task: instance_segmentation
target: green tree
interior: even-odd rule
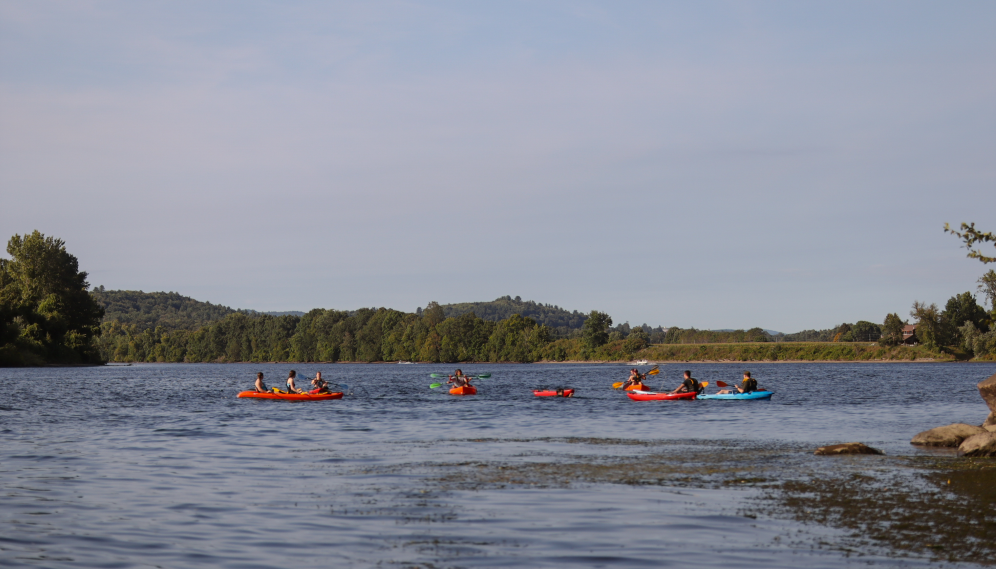
[[[100,361],[100,354],[95,340],[100,333],[100,322],[105,312],[95,301],[88,291],[87,273],[79,270],[77,258],[67,252],[64,241],[53,237],[47,237],[36,230],[29,235],[14,235],[7,244],[7,251],[11,259],[0,259],[0,314],[3,318],[1,334],[6,344],[0,358],[11,363],[18,363],[13,354],[20,352],[22,363],[25,349],[48,362],[73,362],[96,363]]]
[[[874,342],[879,340],[882,334],[880,326],[871,322],[865,321],[858,321],[853,326],[851,332],[854,341],[863,342]]]
[[[896,313],[889,313],[885,319],[882,328],[882,334],[879,340],[879,344],[886,346],[891,346],[898,345],[902,340],[902,331],[906,324]]]
[[[932,303],[928,305],[915,300],[910,315],[917,320],[917,336],[924,345],[929,348],[939,348],[949,343],[942,314],[937,305]]]
[[[593,310],[585,321],[582,328],[582,345],[589,351],[593,350],[607,343],[609,339],[608,330],[612,323],[612,318],[607,314]]]
[[[990,306],[991,311],[996,315],[996,271],[991,269],[978,280],[979,285],[978,290],[983,293]]]
[[[975,297],[969,291],[961,294],[951,297],[946,304],[942,315],[944,322],[955,329],[962,327],[967,322],[971,322],[975,328],[984,331],[989,327],[986,324],[988,316],[983,308],[977,304]]]

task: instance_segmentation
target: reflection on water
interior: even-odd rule
[[[860,440],[896,455],[917,453],[907,442],[915,432],[956,421],[981,422],[987,413],[974,384],[996,371],[996,364],[774,364],[749,366],[762,385],[776,391],[773,401],[632,402],[609,385],[624,378],[627,365],[463,365],[469,373],[492,372],[475,397],[455,397],[429,388],[429,373],[451,371],[445,366],[349,365],[295,365],[300,375],[318,372],[351,386],[354,395],[339,401],[297,403],[235,399],[261,369],[275,385],[289,365],[204,365],[0,370],[6,388],[0,395],[0,483],[0,562],[5,566],[56,567],[146,566],[279,567],[399,565],[429,567],[522,566],[831,567],[894,561],[880,556],[855,558],[831,546],[839,536],[833,530],[763,515],[748,517],[743,505],[769,481],[838,464],[810,454],[816,445]],[[702,380],[735,382],[743,368],[729,365],[664,365],[663,383],[672,389],[686,366]],[[564,385],[579,389],[574,399],[533,398],[530,389]]]

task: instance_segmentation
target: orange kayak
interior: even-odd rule
[[[477,391],[476,387],[470,385],[466,385],[468,386],[455,387],[449,390],[450,394],[457,395],[476,395]]]
[[[558,396],[557,390],[533,390],[534,396],[545,397],[553,397]],[[574,389],[563,389],[561,397],[572,397],[574,393]]]
[[[644,384],[640,383],[637,383],[625,388],[625,391],[649,391],[649,390]]]
[[[281,394],[269,392],[243,391],[238,394],[237,398],[250,398],[277,399],[302,401],[341,399],[344,394],[343,392],[313,394],[306,393],[302,394],[292,393],[287,393]]]

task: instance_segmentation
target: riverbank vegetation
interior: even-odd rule
[[[38,365],[48,363],[149,362],[244,362],[285,361],[362,362],[387,361],[448,362],[624,361],[636,359],[659,361],[942,361],[996,358],[995,310],[986,311],[969,291],[950,298],[941,311],[936,305],[916,301],[910,314],[916,324],[916,346],[902,332],[909,321],[889,313],[881,325],[868,321],[844,323],[830,329],[773,335],[760,328],[715,331],[692,328],[614,325],[610,315],[597,311],[584,313],[505,296],[490,302],[443,305],[434,302],[412,314],[386,308],[364,308],[352,311],[316,309],[306,313],[265,314],[197,301],[173,292],[109,291],[100,286],[88,292],[87,273],[79,271],[77,259],[68,253],[62,240],[35,233],[11,238],[7,250],[12,259],[0,259],[0,365]],[[996,306],[996,272],[991,270],[979,280],[979,289],[991,306]]]
[[[100,363],[101,359],[95,344],[104,312],[88,291],[87,273],[79,270],[77,258],[67,252],[63,241],[35,231],[27,236],[14,235],[9,241],[6,250],[11,259],[0,259],[0,366],[40,365],[45,364],[81,364]]]

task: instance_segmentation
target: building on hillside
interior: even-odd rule
[[[902,331],[903,336],[902,339],[902,343],[906,345],[918,345],[918,339],[916,335],[916,325],[905,325]]]

